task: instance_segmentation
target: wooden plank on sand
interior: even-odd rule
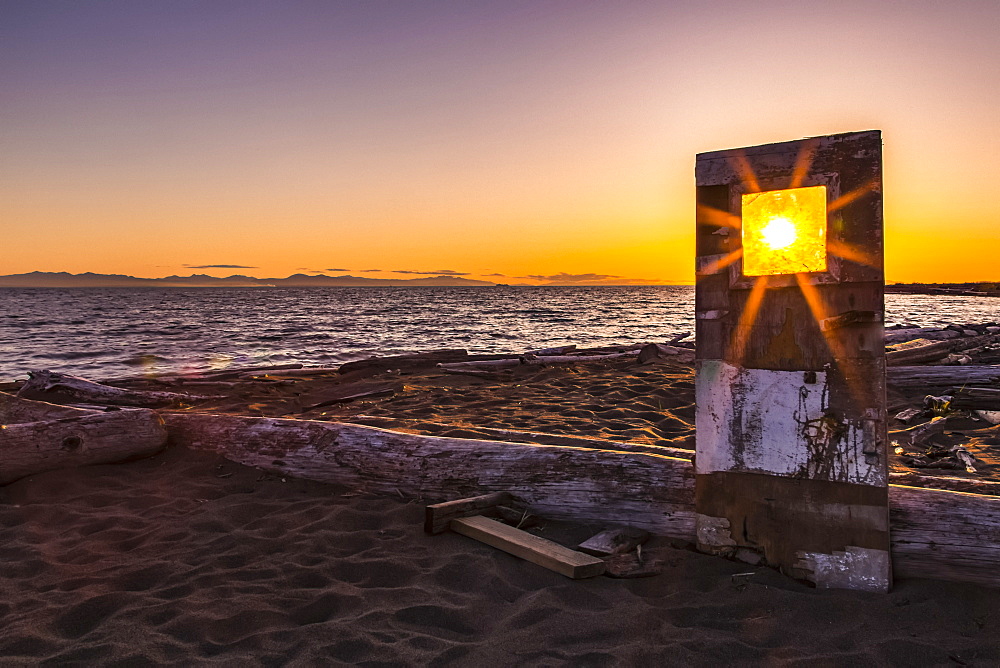
[[[571,578],[579,580],[604,574],[605,564],[603,560],[572,550],[548,540],[503,524],[479,515],[451,520],[450,528],[454,531]]]
[[[425,523],[424,528],[427,533],[437,534],[446,530],[453,519],[479,514],[483,511],[494,506],[512,503],[513,497],[507,492],[496,492],[488,494],[441,503],[428,505],[425,510]]]

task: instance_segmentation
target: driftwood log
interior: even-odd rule
[[[174,406],[185,403],[214,398],[210,397],[169,392],[128,390],[98,383],[74,376],[44,370],[29,372],[29,379],[20,389],[17,396],[24,399],[43,401],[53,403],[77,403],[103,405],[150,407]]]
[[[946,388],[954,386],[971,385],[986,385],[995,384],[1000,388],[1000,365],[967,365],[963,366],[900,366],[887,368],[887,383],[898,388]]]
[[[30,401],[0,394],[0,484],[6,484],[29,475],[61,468],[118,462],[148,456],[160,451],[167,443],[167,432],[161,417],[150,409],[131,409],[108,412],[81,410]]]
[[[896,366],[909,365],[930,362],[945,359],[953,352],[970,350],[979,348],[994,341],[997,337],[988,335],[940,340],[916,339],[905,343],[893,344],[887,347],[886,358],[886,366]]]
[[[639,443],[612,441],[606,439],[537,432],[481,427],[477,426],[466,428],[431,421],[393,418],[381,416],[357,415],[342,419],[346,422],[387,429],[394,429],[406,428],[415,422],[419,428],[430,427],[437,430],[468,430],[484,439],[525,444],[554,445],[629,452],[642,452],[686,459],[693,459],[694,450],[672,447]],[[464,433],[460,438],[470,438]]]
[[[959,338],[963,336],[962,332],[951,329],[929,328],[903,328],[894,330],[890,329],[885,331],[884,336],[884,342],[888,345],[919,339],[934,340],[943,340]]]
[[[320,481],[363,486],[366,490],[439,500],[507,490],[531,505],[533,511],[548,517],[618,524],[624,523],[659,534],[694,541],[694,477],[690,460],[639,452],[421,436],[356,425],[312,421],[183,413],[163,413],[174,444],[220,453],[233,461],[271,471]],[[893,567],[897,576],[928,577],[1000,586],[1000,497],[889,485]]]
[[[947,394],[952,397],[951,404],[953,408],[996,411],[1000,410],[1000,389],[996,389],[973,387],[956,387],[949,390]]]
[[[317,421],[163,412],[172,443],[196,449],[217,452],[234,461],[266,470],[318,481],[363,486],[366,490],[441,501],[507,490],[531,505],[533,511],[551,518],[582,518],[616,524],[627,518],[642,527],[662,535],[693,536],[693,476],[689,462],[673,465],[684,460],[644,453],[413,435],[358,425]]]

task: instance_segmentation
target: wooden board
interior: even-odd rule
[[[605,570],[605,564],[603,560],[565,547],[553,542],[482,516],[471,516],[450,521],[450,528],[454,531],[573,579],[581,579],[602,575]]]
[[[485,510],[500,505],[510,504],[514,498],[507,492],[496,492],[488,494],[436,504],[428,505],[425,510],[425,532],[433,534],[441,533],[447,529],[451,520],[481,513]]]

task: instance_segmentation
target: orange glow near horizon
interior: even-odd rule
[[[742,194],[742,242],[744,250],[744,276],[756,276],[825,271],[827,267],[826,254],[826,236],[827,218],[825,185],[811,187]]]

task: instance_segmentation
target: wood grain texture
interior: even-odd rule
[[[110,463],[151,455],[160,451],[167,443],[167,432],[161,418],[152,410],[124,410],[107,413],[99,412],[87,412],[83,415],[50,420],[4,425],[0,427],[0,484],[6,484],[21,478],[45,471],[87,465]]]
[[[508,492],[496,492],[486,495],[482,495],[435,504],[428,505],[425,509],[425,522],[424,529],[426,533],[437,534],[446,530],[451,520],[480,513],[485,510],[497,506],[511,503],[513,498]]]
[[[582,579],[604,574],[605,565],[603,560],[568,548],[548,540],[481,516],[473,516],[452,520],[450,528],[454,531],[573,579]]]
[[[0,391],[0,425],[53,420],[66,417],[77,417],[99,411],[76,408],[27,399],[6,393]]]
[[[995,587],[1000,585],[1000,497],[911,487],[891,486],[890,491],[891,540],[894,572],[901,576],[972,582]]]
[[[530,506],[533,512],[554,519],[586,519],[618,525],[624,522],[663,535],[693,535],[693,474],[689,461],[654,454],[578,447],[567,447],[414,435],[357,425],[317,421],[163,412],[172,444],[217,452],[240,463],[307,479],[358,486],[367,490],[437,501],[508,491]]]
[[[946,388],[954,386],[973,385],[980,385],[1000,387],[1000,365],[966,365],[962,366],[898,366],[887,369],[887,384],[900,388]]]

